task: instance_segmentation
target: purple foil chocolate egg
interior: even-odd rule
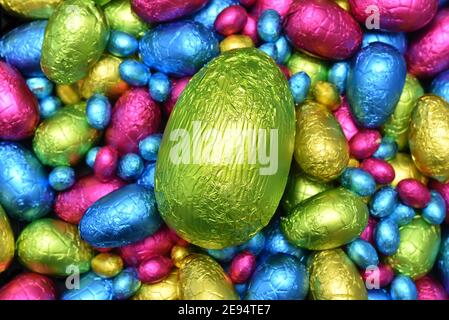
[[[144,20],[149,23],[159,23],[173,20],[190,15],[203,7],[209,0],[132,0],[131,2],[133,11]]]
[[[429,191],[427,187],[419,181],[415,179],[404,179],[398,183],[396,189],[402,202],[405,204],[410,206],[414,208],[420,209],[426,207],[430,200],[431,200],[431,196]]]
[[[139,279],[140,280],[145,283],[155,283],[160,281],[167,277],[171,270],[173,265],[173,263],[171,259],[167,257],[163,256],[159,256],[148,259],[140,264],[137,270]]]

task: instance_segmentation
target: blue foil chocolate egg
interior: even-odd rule
[[[213,58],[219,54],[219,46],[218,41],[213,32],[199,23],[191,21],[183,21],[159,25],[146,33],[140,42],[140,53],[143,61],[147,66],[161,72],[174,76],[181,77],[195,74],[200,68]]]
[[[422,209],[422,216],[428,223],[437,225],[442,224],[446,216],[446,205],[444,200],[442,196],[437,191],[431,190],[431,199],[427,206]]]
[[[299,259],[302,259],[306,254],[306,250],[298,247],[294,245],[289,242],[281,231],[280,226],[279,220],[275,220],[267,229],[266,232],[265,251],[271,254],[281,253],[288,254],[294,256]]]
[[[340,177],[340,182],[342,186],[350,190],[360,196],[369,196],[373,194],[376,190],[376,184],[374,178],[366,171],[359,168],[354,168],[350,167],[346,168]]]
[[[368,31],[364,33],[362,45],[363,48],[374,42],[381,42],[389,45],[395,48],[402,54],[406,53],[407,47],[407,39],[405,33],[398,32],[400,33],[374,30],[372,31]]]
[[[400,226],[406,225],[407,224],[411,222],[415,216],[415,211],[412,207],[405,205],[401,203],[398,203],[396,207],[393,211],[388,217],[388,219],[393,221],[399,225]]]
[[[159,227],[161,223],[161,219],[157,211],[153,192],[137,184],[130,184],[109,194],[97,201],[87,210],[80,223],[79,227],[81,238],[95,247],[103,248],[120,247],[135,242],[139,241],[153,234]]]
[[[0,203],[8,214],[15,219],[30,221],[34,220],[46,215],[50,210],[52,206],[54,195],[43,167],[32,153],[19,144],[10,142],[0,142]]]
[[[378,250],[382,254],[387,256],[395,254],[399,247],[400,241],[399,226],[392,220],[387,218],[382,220],[377,224],[374,235],[375,242]]]
[[[214,29],[214,23],[218,15],[226,8],[232,5],[236,5],[240,2],[237,0],[210,0],[207,5],[191,17],[193,20],[199,23],[210,29]]]
[[[337,62],[330,68],[328,76],[328,80],[336,86],[339,91],[340,94],[342,94],[346,91],[346,87],[347,79],[349,73],[350,65],[348,62],[344,61],[340,62]]]
[[[265,236],[262,232],[258,232],[249,240],[238,247],[239,251],[248,251],[252,253],[256,256],[260,254],[264,248],[265,246],[265,240],[266,242]]]
[[[133,268],[128,268],[124,270],[113,279],[113,288],[114,298],[118,300],[122,300],[127,299],[134,295],[137,292],[141,285],[141,283],[138,277],[137,271]]]
[[[347,245],[347,253],[349,257],[359,268],[364,269],[368,268],[370,266],[377,266],[379,262],[379,258],[377,253],[374,247],[369,242],[362,239],[357,239]]]
[[[375,42],[360,50],[357,55],[353,58],[347,84],[347,97],[351,107],[351,111],[355,119],[362,127],[369,128],[376,128],[384,124],[393,112],[400,98],[405,83],[406,73],[406,64],[404,59],[398,50],[389,45],[378,42]]]
[[[418,296],[416,285],[410,277],[402,275],[397,275],[393,280],[391,284],[390,292],[392,300],[417,300]]]
[[[111,279],[103,278],[97,275],[93,271],[83,275],[79,283],[79,288],[75,288],[75,283],[73,283],[74,289],[70,289],[64,292],[61,297],[61,300],[113,300],[113,282]]]
[[[371,289],[373,290],[368,290],[368,300],[391,300],[391,298],[388,292],[384,289]]]
[[[376,218],[382,218],[387,216],[391,214],[395,209],[398,203],[398,196],[397,191],[393,188],[389,186],[386,186],[379,189],[373,196],[370,201],[369,205],[370,215]]]

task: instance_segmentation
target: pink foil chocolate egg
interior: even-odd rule
[[[439,11],[439,12],[429,25],[413,37],[409,44],[408,50],[406,54],[406,58],[409,72],[418,77],[431,77],[445,70],[449,67],[449,9],[447,8]]]
[[[265,10],[272,9],[277,11],[282,18],[284,18],[289,10],[290,6],[293,2],[293,0],[257,0],[257,2],[254,6],[252,13],[253,14],[258,18]]]
[[[251,15],[247,15],[247,20],[245,25],[241,33],[246,36],[250,37],[254,44],[255,45],[257,45],[259,41],[259,38],[257,30],[257,18]]]
[[[226,36],[238,33],[243,29],[246,24],[247,20],[247,13],[245,9],[241,6],[237,5],[233,5],[224,9],[217,17],[215,21],[214,26],[217,32],[224,36]]]
[[[304,0],[293,2],[285,18],[284,27],[286,33],[294,47],[325,59],[338,60],[347,59],[356,53],[359,49],[362,43],[363,33],[360,27],[350,14],[333,1],[325,0]]]
[[[86,210],[95,202],[99,199],[125,185],[123,181],[119,179],[113,179],[107,182],[102,182],[93,176],[88,176],[82,178],[76,182],[72,188],[66,191],[59,193],[55,201],[54,210],[57,216],[64,221],[74,224],[79,224],[80,221]]]
[[[438,0],[349,0],[351,11],[354,17],[362,24],[369,23],[371,17],[378,15],[379,18],[380,28],[383,29],[394,32],[410,32],[420,29],[430,22],[437,12],[438,6]]]
[[[22,140],[33,135],[39,121],[39,113],[37,100],[18,71],[4,62],[0,60],[0,139],[9,140]]]
[[[430,180],[429,183],[429,188],[433,189],[439,192],[443,198],[445,202],[446,206],[446,223],[449,224],[449,183],[442,183],[435,180]]]
[[[0,300],[56,300],[56,290],[53,281],[49,278],[40,274],[30,273],[23,273],[14,278],[0,289]]]
[[[375,180],[379,184],[390,184],[394,180],[395,176],[395,172],[393,167],[386,161],[382,159],[373,158],[369,158],[362,161],[360,168],[364,170],[371,174]]]
[[[449,297],[444,288],[440,283],[433,278],[429,276],[425,276],[415,281],[415,283],[418,293],[418,300],[448,300]]]
[[[369,217],[367,226],[365,228],[362,232],[360,236],[360,238],[371,243],[371,244],[375,245],[374,238],[374,231],[377,225],[377,221],[374,219],[370,217]]]
[[[350,153],[353,156],[358,159],[363,159],[371,157],[376,151],[379,147],[381,142],[382,137],[380,133],[376,130],[368,129],[363,129],[356,134],[352,137],[349,143]]]
[[[157,232],[141,241],[119,248],[120,255],[127,265],[136,266],[144,261],[157,256],[168,255],[173,247],[180,239],[175,232],[170,229],[166,226],[162,226]]]
[[[362,277],[364,281],[370,284],[377,285],[377,283],[379,287],[385,287],[389,285],[393,279],[395,274],[394,273],[393,269],[389,266],[385,264],[380,264],[375,268],[369,268],[363,271],[362,273]]]
[[[159,23],[173,20],[190,15],[203,7],[209,0],[132,0],[131,3],[133,11],[144,20],[149,23]]]
[[[101,181],[105,182],[109,181],[115,177],[115,175],[118,163],[118,153],[114,147],[108,146],[100,148],[96,156],[94,164],[94,173],[96,178]]]
[[[163,256],[154,257],[149,259],[145,261],[140,264],[137,270],[139,279],[140,280],[145,283],[155,283],[160,281],[164,279],[170,272],[173,264],[170,258]]]
[[[166,116],[169,117],[172,111],[175,106],[178,99],[191,79],[191,77],[186,77],[182,78],[173,80],[171,93],[168,99],[164,104],[164,111]]]
[[[336,119],[339,123],[347,140],[350,141],[353,136],[359,132],[359,130],[353,118],[347,101],[346,98],[343,98],[341,106],[333,113]]]
[[[161,124],[161,112],[159,106],[150,96],[149,90],[145,88],[134,88],[125,93],[116,103],[112,111],[111,121],[105,135],[106,144],[116,148],[120,155],[133,152],[138,153],[138,143],[144,138],[150,135],[158,132]]]
[[[403,203],[410,206],[414,208],[420,209],[426,207],[430,200],[431,200],[431,196],[429,191],[427,187],[419,181],[415,179],[405,179],[400,181],[396,187],[396,191],[398,192],[400,198]]]
[[[256,267],[256,258],[251,252],[247,251],[243,251],[234,257],[232,261],[228,272],[231,279],[233,283],[244,283],[250,278],[254,271]]]

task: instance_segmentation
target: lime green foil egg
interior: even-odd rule
[[[30,270],[38,273],[55,276],[66,276],[77,272],[84,273],[90,270],[90,261],[93,256],[93,251],[91,247],[80,238],[77,227],[68,223],[59,220],[51,219],[41,219],[35,221],[30,224],[23,230],[18,239],[16,244],[19,260],[22,264]]]
[[[109,34],[109,27],[103,12],[90,0],[65,0],[62,4],[57,7],[54,13],[49,20],[46,30],[43,43],[41,63],[42,69],[47,77],[51,80],[59,84],[70,84],[82,79],[87,75],[89,69],[98,61],[107,45]]]
[[[341,246],[350,242],[360,235],[368,223],[368,208],[361,198],[343,187],[328,190],[318,194],[301,203],[297,206],[285,217],[281,218],[281,230],[289,241],[299,247],[314,250],[323,250],[336,248]]]
[[[286,64],[292,75],[302,71],[308,74],[311,80],[311,88],[319,81],[327,81],[328,77],[328,70],[329,66],[325,61],[318,58],[313,57],[307,54],[298,51],[293,53]]]
[[[132,11],[131,4],[131,0],[113,0],[104,7],[104,12],[109,23],[111,29],[117,30],[128,33],[136,37],[142,36],[150,27],[143,21]]]
[[[86,109],[85,103],[81,103],[64,107],[57,112],[54,116],[42,122],[36,131],[33,143],[33,148],[36,155],[43,164],[50,166],[67,166],[76,165],[93,145],[100,135],[99,131],[89,126],[85,115]]]
[[[13,232],[9,223],[9,220],[3,208],[0,205],[0,273],[6,270],[10,264],[14,256],[15,245],[14,236]]]
[[[45,19],[50,17],[54,11],[57,6],[65,0],[0,0],[0,6],[9,12],[15,15],[27,18],[36,19]]]
[[[400,243],[398,251],[393,255],[386,258],[386,263],[390,265],[396,272],[409,276],[415,279],[420,278],[428,273],[432,268],[435,262],[438,252],[441,240],[440,225],[432,225],[426,222],[421,216],[416,216],[411,223],[400,227]]]

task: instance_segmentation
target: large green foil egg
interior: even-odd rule
[[[285,77],[273,60],[259,50],[252,48],[227,51],[211,62],[194,76],[179,99],[166,127],[157,162],[155,188],[158,207],[164,220],[181,236],[193,244],[206,248],[217,249],[243,243],[267,225],[279,204],[286,185],[294,147],[295,129],[295,113],[293,100]]]
[[[341,246],[350,242],[360,235],[368,223],[368,209],[366,205],[360,197],[343,187],[339,187],[318,194],[299,204],[291,211],[289,215],[281,219],[281,230],[290,242],[302,248],[313,250],[323,250],[336,248]]]
[[[58,6],[50,18],[46,30],[42,50],[41,66],[44,73],[51,80],[59,84],[70,84],[82,79],[87,75],[88,71],[100,58],[107,44],[109,37],[109,27],[103,12],[97,7],[93,1],[87,0],[66,0]]]
[[[76,165],[93,145],[100,135],[99,131],[93,128],[88,124],[86,116],[86,107],[85,103],[67,106],[61,109],[52,117],[42,122],[36,131],[33,143],[33,148],[36,155],[43,164],[51,166],[67,166]]]

